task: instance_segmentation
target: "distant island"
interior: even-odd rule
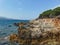
[[[14,19],[3,17],[0,16],[0,20],[20,20],[18,19]]]

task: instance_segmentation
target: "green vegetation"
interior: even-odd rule
[[[60,7],[58,7],[54,9],[50,9],[46,11],[45,11],[39,15],[39,18],[52,18],[57,16],[60,15]]]

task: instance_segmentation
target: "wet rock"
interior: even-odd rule
[[[15,26],[19,26],[19,23],[14,23]]]
[[[10,27],[12,27],[12,25],[7,26]]]

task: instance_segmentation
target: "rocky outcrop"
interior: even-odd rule
[[[40,19],[32,21],[31,21],[33,28],[31,28],[32,34],[31,32],[32,36],[34,36],[32,35],[37,36],[35,35],[36,33],[38,37],[39,35],[49,31],[50,32],[54,32],[52,33],[59,32],[60,30],[60,19],[54,18],[46,18],[44,19]]]
[[[19,23],[18,28],[19,26],[18,31],[17,37],[16,35],[14,35],[10,36],[11,41],[13,41],[14,40],[23,45],[23,44],[26,45],[53,45],[51,44],[55,45],[59,45],[58,44],[60,45],[60,20],[59,18],[42,18],[44,19],[33,20],[28,23],[24,24],[25,23]]]

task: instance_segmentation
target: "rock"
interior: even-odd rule
[[[19,23],[14,23],[15,26],[19,26]]]
[[[9,38],[11,42],[17,42],[18,40],[17,41],[18,37],[16,34],[11,34]]]
[[[7,26],[9,27],[13,26],[11,25]]]
[[[52,41],[54,43],[53,41],[55,41],[56,42],[56,39],[58,43],[60,41],[60,19],[57,18],[43,18],[43,19],[37,19],[37,20],[33,20],[29,22],[28,26],[26,26],[27,24],[24,23],[14,24],[17,25],[19,28],[18,28],[18,34],[17,34],[18,36],[15,35],[12,35],[10,36],[10,40],[14,42],[14,41],[18,41],[19,43],[24,44],[26,43],[26,45],[30,44],[34,42],[34,45],[36,43],[37,44],[37,42],[39,42],[39,45],[41,45],[41,44],[44,45],[46,41],[47,44],[48,42]],[[28,41],[30,42],[27,44]],[[53,40],[53,39],[55,39]],[[28,28],[27,28],[28,27]],[[34,40],[35,40],[35,41]]]

